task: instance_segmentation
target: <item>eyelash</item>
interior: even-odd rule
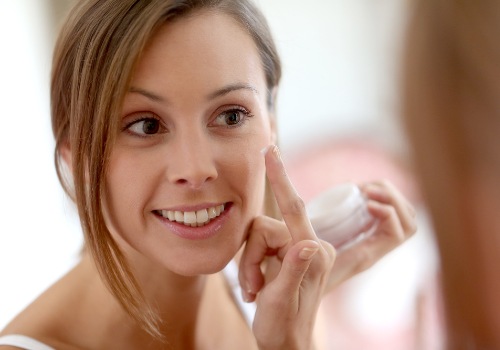
[[[129,129],[133,126],[138,123],[145,121],[149,121],[154,120],[159,123],[159,129],[166,129],[162,122],[160,118],[154,115],[148,116],[141,115],[135,119],[125,125],[121,130],[127,132],[132,135],[143,138],[147,138],[162,133],[159,131],[152,134],[144,134],[133,132]],[[250,118],[254,116],[252,113],[245,108],[241,106],[232,106],[217,113],[217,114],[213,121],[213,122],[225,114],[233,112],[237,112],[242,114],[241,119],[237,124],[233,125],[225,125],[224,127],[228,129],[238,128],[244,125],[248,120]]]
[[[242,118],[239,122],[238,124],[232,125],[226,125],[225,127],[229,129],[240,127],[244,125],[248,120],[248,118],[252,118],[254,115],[249,111],[245,108],[241,106],[232,106],[226,109],[225,109],[218,113],[214,119],[214,121],[221,116],[228,113],[234,112],[238,112],[242,114]]]
[[[141,134],[130,131],[131,127],[140,122],[154,120],[159,123],[159,129],[165,129],[165,128],[160,118],[153,115],[149,116],[146,116],[142,115],[129,122],[122,128],[122,131],[128,132],[130,134],[134,136],[142,137],[143,138],[147,138],[155,135],[162,132],[158,132],[154,134]]]

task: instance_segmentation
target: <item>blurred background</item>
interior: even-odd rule
[[[408,2],[396,0],[257,0],[267,16],[283,60],[284,74],[278,99],[278,121],[282,153],[296,187],[306,201],[330,186],[346,181],[363,181],[384,178],[391,180],[418,207],[419,231],[412,239],[380,261],[374,268],[350,280],[324,300],[326,327],[323,333],[330,349],[439,349],[441,342],[439,302],[436,290],[437,262],[429,224],[412,173],[404,135],[399,122],[398,92],[400,64],[399,60]],[[4,129],[0,137],[0,329],[31,301],[77,262],[82,239],[74,207],[62,192],[53,165],[53,144],[50,123],[48,90],[52,49],[61,21],[74,0],[0,0],[0,110]]]

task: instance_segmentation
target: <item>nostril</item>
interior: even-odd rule
[[[188,165],[185,163],[170,166],[167,170],[167,178],[170,183],[175,184],[179,186],[188,186],[194,188],[200,188],[204,184],[212,181],[217,178],[217,171],[214,164],[207,165],[201,162],[197,163]]]

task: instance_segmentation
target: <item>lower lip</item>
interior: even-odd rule
[[[208,239],[216,235],[224,224],[229,218],[229,214],[231,210],[231,204],[229,202],[225,206],[225,210],[217,217],[211,220],[208,224],[199,227],[195,227],[187,226],[183,224],[171,221],[161,216],[154,214],[161,222],[164,225],[173,233],[178,236],[185,239],[192,240],[201,240]]]

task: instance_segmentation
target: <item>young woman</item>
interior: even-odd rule
[[[3,344],[27,348],[86,349],[308,349],[314,346],[313,329],[321,297],[327,290],[366,267],[415,231],[411,208],[396,190],[383,182],[366,186],[371,211],[381,222],[371,244],[341,258],[340,269],[332,269],[336,254],[332,246],[315,236],[302,204],[287,177],[275,143],[274,105],[281,73],[279,59],[266,22],[259,11],[249,1],[219,0],[149,0],[81,0],[66,22],[55,50],[51,91],[53,128],[56,141],[56,161],[62,185],[77,204],[85,239],[85,249],[80,263],[11,322],[3,332]],[[239,279],[243,295],[233,294],[223,270],[237,255],[241,256]],[[251,328],[244,319],[237,300],[256,301],[255,319]]]

